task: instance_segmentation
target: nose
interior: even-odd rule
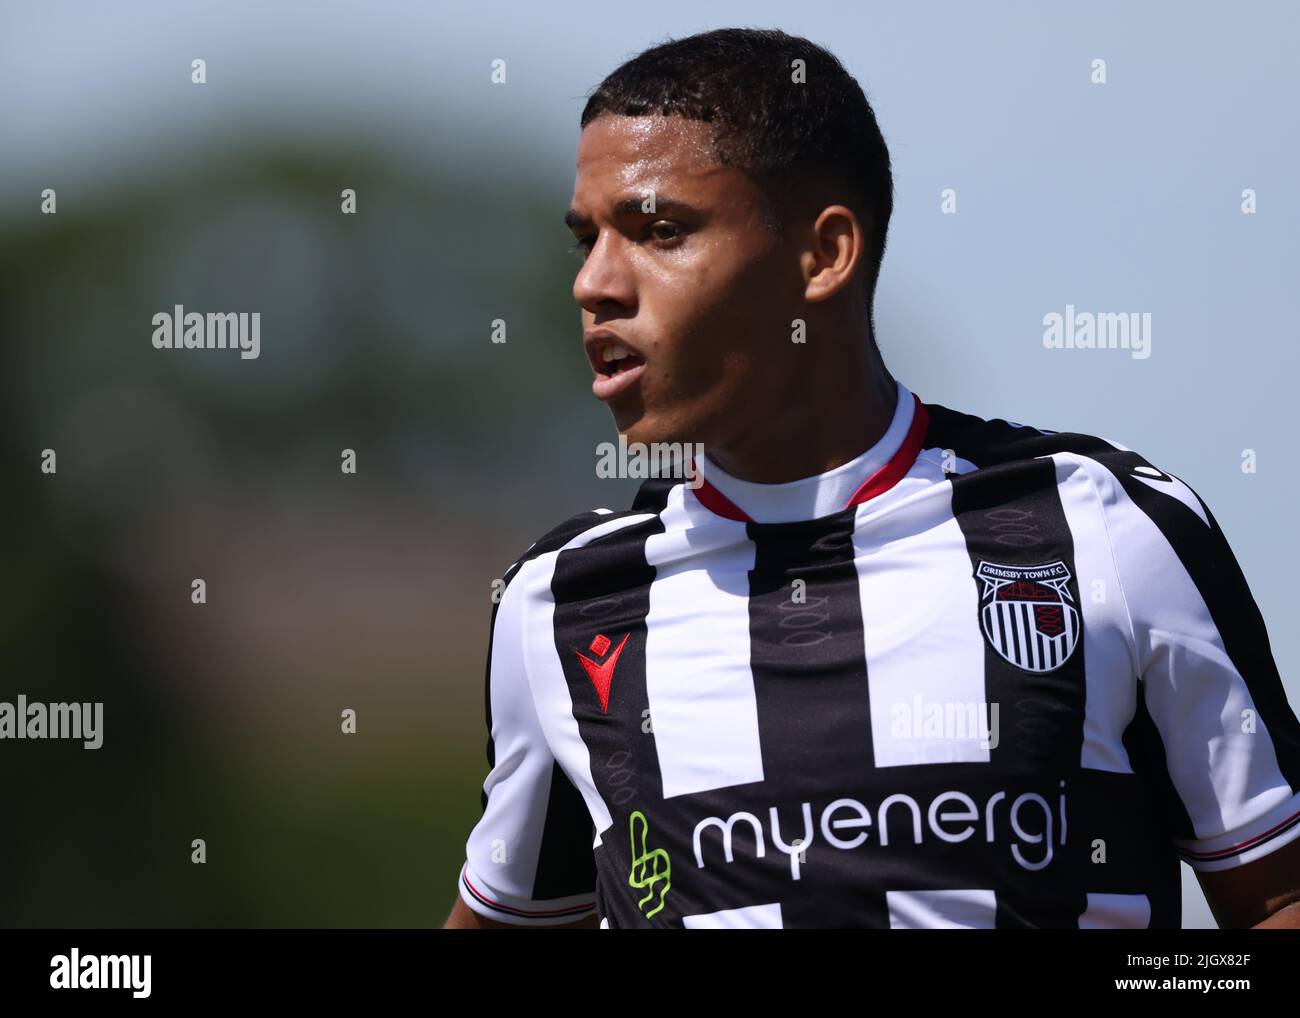
[[[593,314],[598,314],[612,303],[629,309],[635,304],[635,288],[632,270],[627,261],[618,237],[607,231],[601,231],[575,278],[573,289],[574,299],[583,309]]]

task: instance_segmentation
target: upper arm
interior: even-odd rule
[[[1263,619],[1224,535],[1206,504],[1185,483],[1126,451],[1107,464],[1111,475],[1100,485],[1123,595],[1128,610],[1144,701],[1160,737],[1169,779],[1177,795],[1172,834],[1177,852],[1197,874],[1221,922],[1261,917],[1270,902],[1290,900],[1300,876],[1300,728],[1277,671]]]
[[[506,589],[492,612],[486,679],[489,771],[483,786],[483,813],[469,835],[459,881],[459,895],[466,908],[485,918],[515,925],[564,925],[596,915],[593,828],[586,804],[552,754],[539,721],[525,667],[524,650],[526,593],[519,581],[522,570],[507,578]]]

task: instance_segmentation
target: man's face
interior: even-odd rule
[[[592,391],[609,404],[618,430],[631,442],[701,442],[707,447],[727,444],[768,408],[778,405],[790,381],[791,318],[804,290],[796,250],[763,226],[764,193],[747,174],[716,162],[707,124],[678,117],[605,115],[592,122],[581,132],[573,204],[566,219],[586,256],[573,287],[596,377]],[[634,356],[621,365],[604,361],[604,351],[617,338]]]

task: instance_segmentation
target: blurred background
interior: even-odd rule
[[[65,742],[0,743],[0,924],[8,926],[438,926],[447,913],[486,771],[483,678],[492,582],[546,529],[583,508],[626,507],[639,482],[595,477],[596,444],[616,437],[607,412],[590,394],[564,226],[584,94],[625,58],[668,38],[729,25],[776,27],[829,46],[864,85],[891,150],[898,198],[875,310],[880,345],[893,372],[924,399],[977,414],[1111,437],[1187,480],[1217,513],[1261,605],[1293,705],[1300,703],[1300,637],[1288,614],[1296,567],[1293,397],[1300,334],[1294,304],[1300,249],[1297,11],[1291,4],[775,3],[594,3],[0,3],[0,458],[4,506],[0,700],[103,701],[105,744],[94,753]],[[193,310],[261,312],[261,355],[153,349],[151,316],[179,304]],[[1152,312],[1152,353],[1043,349],[1043,315],[1078,310]],[[1185,926],[1214,925],[1187,868]],[[192,839],[207,840],[207,865],[190,864]],[[357,735],[340,735],[340,713],[357,711]],[[956,190],[957,215],[940,214],[942,189]],[[340,213],[342,189],[356,190],[357,215]],[[342,449],[357,450],[357,474],[340,472]],[[1243,189],[1257,191],[1258,214],[1241,214]],[[191,604],[192,579],[206,580],[208,603]],[[207,84],[191,83],[192,60],[206,60]],[[57,451],[57,474],[39,470],[45,448]],[[1091,83],[1093,60],[1106,60],[1107,84]],[[43,190],[56,191],[57,213],[41,214]],[[493,319],[507,322],[507,342],[491,342]],[[492,83],[492,61],[505,60],[506,82]]]

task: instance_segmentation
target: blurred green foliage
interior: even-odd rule
[[[10,205],[0,242],[0,334],[4,335],[0,443],[7,522],[0,628],[5,669],[0,698],[104,702],[104,747],[92,752],[67,742],[0,742],[0,774],[10,794],[0,853],[0,923],[11,926],[438,926],[448,910],[484,775],[483,673],[492,580],[557,519],[592,505],[625,503],[635,483],[596,481],[593,444],[613,433],[603,409],[588,396],[561,216],[569,194],[561,187],[512,190],[363,150],[218,148],[219,157],[143,163],[138,178],[90,193],[60,190],[56,215]],[[262,313],[261,357],[243,361],[232,350],[158,351],[150,343],[152,316],[181,303],[189,310]],[[340,473],[340,449],[357,449],[358,474]],[[340,213],[342,188],[357,190],[358,215]],[[207,580],[208,604],[190,603],[192,578]],[[357,734],[340,733],[341,709],[357,710]],[[40,473],[44,448],[57,451],[57,474]],[[193,838],[206,839],[207,863],[190,862]],[[507,343],[490,343],[492,320],[507,322]]]

